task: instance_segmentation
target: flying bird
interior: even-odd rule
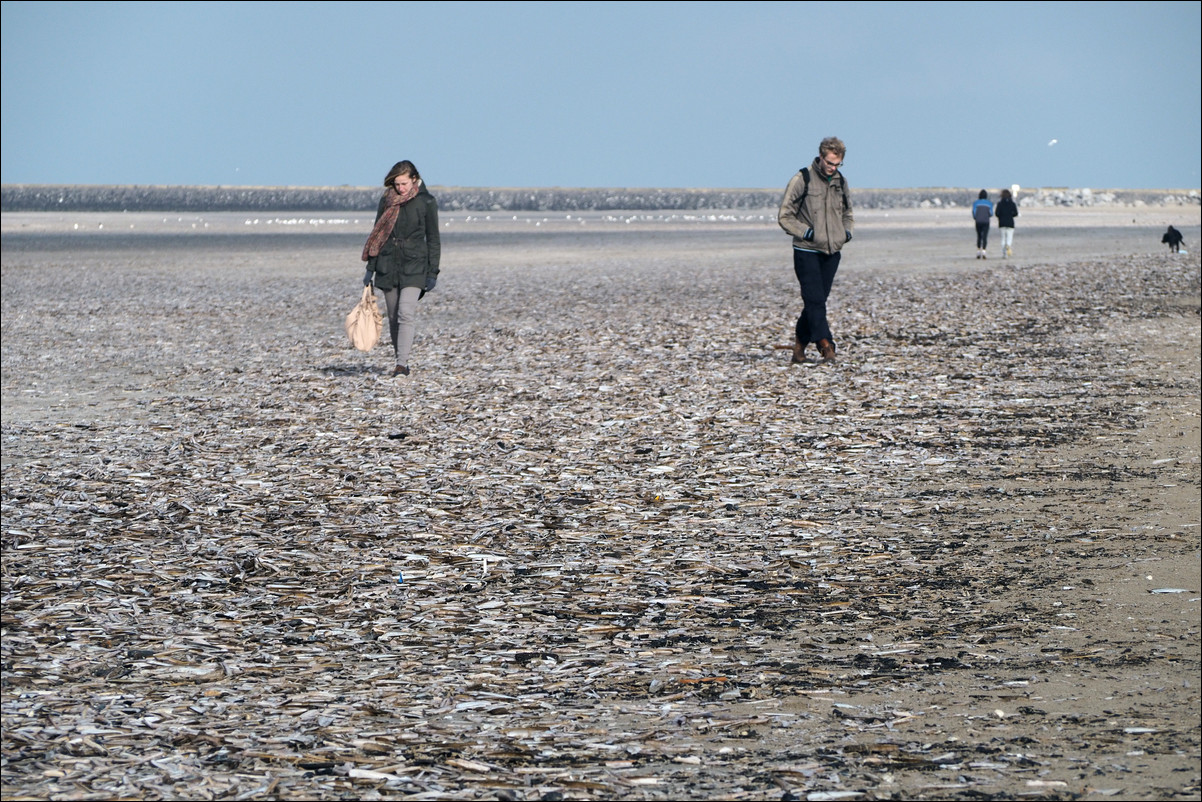
[[[1054,138],[1048,142],[1048,147],[1051,147],[1058,143],[1058,139]]]

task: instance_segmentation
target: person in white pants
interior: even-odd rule
[[[1002,242],[1003,256],[1012,257],[1012,246],[1014,231],[1014,220],[1019,214],[1017,206],[1009,189],[1003,189],[994,213],[998,221],[998,227]]]

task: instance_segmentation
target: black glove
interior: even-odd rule
[[[432,292],[435,288],[437,281],[436,276],[427,276],[426,281],[424,292]]]
[[[845,242],[850,242],[852,238],[852,234],[849,230],[845,230],[846,235],[846,239]]]
[[[363,286],[369,286],[372,284],[374,271],[370,267],[366,269],[363,281]]]

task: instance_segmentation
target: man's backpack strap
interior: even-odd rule
[[[803,178],[804,182],[803,191],[800,197],[797,210],[799,215],[806,201],[806,197],[808,196],[808,190],[810,182],[810,172],[807,167],[802,167],[799,171]]]

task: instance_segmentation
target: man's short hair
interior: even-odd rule
[[[838,137],[825,137],[820,143],[819,152],[820,156],[826,153],[834,153],[841,159],[845,158],[846,150],[846,146]]]

